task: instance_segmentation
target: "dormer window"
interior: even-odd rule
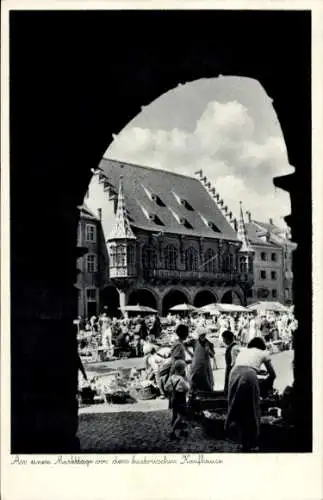
[[[156,224],[162,226],[164,226],[164,224],[159,217],[155,214],[150,214],[149,217],[150,220]]]
[[[156,224],[162,226],[164,226],[164,224],[161,220],[157,215],[153,213],[149,213],[144,207],[140,205],[141,208],[143,212],[147,219]]]
[[[180,224],[189,229],[193,229],[193,227],[187,219],[183,218],[180,219]]]
[[[151,198],[157,205],[161,207],[165,207],[166,206],[165,204],[158,195],[153,194],[151,197]]]
[[[176,198],[177,202],[185,208],[190,211],[194,211],[194,209],[189,202],[185,199],[180,198],[174,191],[173,193],[174,197]]]
[[[148,198],[159,206],[161,207],[165,207],[166,206],[165,204],[160,197],[156,194],[150,192],[146,187],[142,185],[143,188]]]
[[[201,218],[205,225],[211,229],[215,232],[219,233],[221,232],[217,226],[212,221],[208,221],[202,214],[199,214]]]
[[[220,231],[218,227],[211,221],[209,221],[208,224],[209,228],[213,230],[215,232],[220,233]]]
[[[194,211],[194,209],[187,200],[183,199],[182,198],[181,203],[186,209],[190,211]]]

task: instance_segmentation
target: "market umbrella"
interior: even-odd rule
[[[184,304],[179,304],[170,308],[169,310],[171,311],[178,312],[192,312],[197,311],[197,308],[189,304],[183,303]]]
[[[157,310],[147,306],[143,306],[139,304],[135,305],[129,305],[122,307],[120,307],[118,308],[126,312],[142,313],[146,313],[148,314],[153,313],[157,313]]]
[[[290,310],[285,306],[280,303],[281,302],[269,301],[262,301],[255,303],[248,306],[248,309],[252,311],[264,311],[283,312],[287,312]]]
[[[216,314],[220,312],[226,313],[235,312],[246,312],[249,310],[248,309],[240,305],[232,304],[212,303],[199,308],[199,312],[203,313]]]
[[[219,304],[215,303],[212,303],[208,304],[199,308],[198,311],[203,314],[209,314],[214,315],[218,314],[219,310],[217,306]]]
[[[220,312],[248,312],[248,310],[247,308],[237,304],[224,304],[220,303],[222,304],[217,304],[217,307]]]

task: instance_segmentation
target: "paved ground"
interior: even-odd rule
[[[87,452],[106,453],[110,452],[121,453],[174,453],[189,452],[193,453],[222,452],[237,452],[237,446],[229,441],[215,440],[205,436],[201,427],[196,425],[191,429],[189,438],[175,443],[168,439],[170,414],[167,408],[167,401],[158,399],[149,401],[141,401],[131,405],[117,405],[101,404],[80,408],[79,433],[82,451]],[[291,350],[273,355],[272,360],[277,373],[275,386],[281,391],[292,382],[292,362],[293,354]],[[131,359],[86,366],[87,373],[92,374],[96,373],[102,375],[119,366],[125,367],[140,366],[143,361],[139,359]],[[224,369],[220,368],[214,372],[215,378],[215,388],[223,388]],[[223,366],[221,359],[218,364]]]

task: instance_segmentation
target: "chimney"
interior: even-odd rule
[[[98,208],[98,217],[101,223],[102,219],[102,209],[100,208]]]
[[[246,212],[246,213],[248,221],[250,224],[252,221],[251,216],[251,212],[249,211]]]
[[[273,219],[271,218],[269,218],[269,224],[272,225],[273,225]]]

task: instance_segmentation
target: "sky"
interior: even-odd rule
[[[247,78],[233,77],[220,77],[212,79],[203,79],[179,86],[164,94],[147,106],[121,131],[117,134],[104,155],[105,157],[177,172],[193,176],[196,171],[202,169],[204,174],[220,194],[230,211],[237,217],[239,209],[239,201],[243,202],[243,209],[251,212],[253,219],[266,222],[271,218],[281,227],[285,226],[283,218],[290,213],[290,202],[288,193],[274,187],[272,179],[276,176],[288,174],[295,170],[288,163],[287,151],[281,129],[271,99],[258,81]]]

